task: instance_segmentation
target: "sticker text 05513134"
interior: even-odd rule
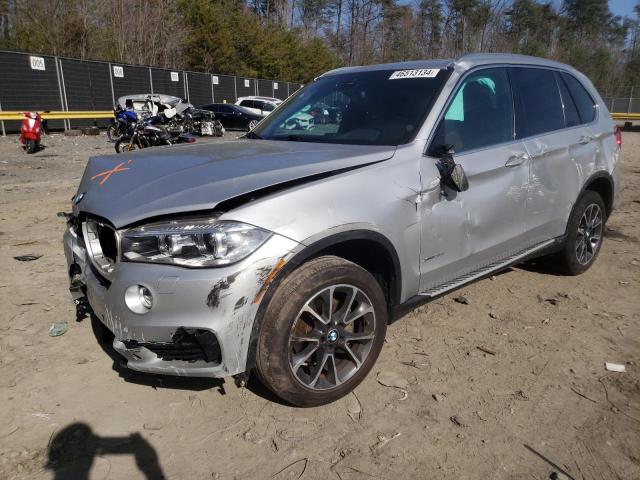
[[[401,70],[393,72],[389,78],[389,80],[399,79],[414,78],[433,78],[437,75],[440,70],[438,69],[413,69],[411,70]]]

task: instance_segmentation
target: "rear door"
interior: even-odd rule
[[[423,203],[420,266],[422,293],[431,294],[443,285],[516,254],[528,246],[524,233],[524,206],[528,177],[528,161],[524,144],[514,138],[513,101],[506,67],[494,67],[473,71],[463,79],[453,95],[437,128],[429,149],[431,155],[425,158],[425,162],[436,163],[435,152],[440,145],[453,145],[455,161],[463,166],[469,181],[469,189],[463,192],[446,191],[446,196],[439,196],[433,204]]]
[[[527,191],[525,212],[526,230],[533,244],[563,235],[568,217],[581,185],[578,166],[594,154],[594,144],[588,130],[583,124],[576,106],[560,73],[552,69],[533,67],[511,67],[510,74],[513,88],[516,119],[516,137],[522,139],[529,157],[529,185]]]

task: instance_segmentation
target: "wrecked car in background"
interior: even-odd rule
[[[76,195],[64,241],[73,298],[89,307],[113,336],[113,345],[133,370],[163,374],[239,378],[252,369],[275,394],[296,405],[309,406],[331,402],[351,391],[371,370],[383,345],[387,324],[412,307],[533,256],[555,254],[567,273],[576,275],[591,267],[601,247],[605,222],[614,205],[620,138],[601,98],[586,77],[565,64],[515,55],[469,55],[456,60],[425,61],[340,69],[325,74],[295,94],[242,139],[213,145],[190,145],[90,159]],[[318,103],[333,111],[311,129],[289,129],[290,122]]]

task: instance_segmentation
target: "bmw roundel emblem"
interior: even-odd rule
[[[74,200],[74,204],[77,205],[81,202],[85,195],[85,192],[82,192],[75,196]]]

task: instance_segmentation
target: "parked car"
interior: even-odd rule
[[[221,122],[225,129],[231,129],[244,130],[248,131],[253,129],[263,117],[243,107],[234,104],[216,103],[202,106],[201,109],[214,112],[216,118]]]
[[[287,119],[285,123],[285,128],[293,130],[303,129],[307,130],[314,127],[314,116],[308,113],[304,112],[299,112]]]
[[[90,159],[74,199],[64,242],[73,297],[80,306],[88,303],[130,369],[159,374],[246,379],[246,372],[253,371],[274,393],[292,404],[306,406],[329,403],[352,391],[372,368],[383,346],[387,325],[409,309],[529,258],[552,254],[568,275],[578,275],[592,266],[602,245],[605,223],[614,206],[621,139],[601,97],[586,77],[567,65],[528,56],[481,54],[450,60],[422,61],[340,69],[326,73],[307,85],[242,139],[221,143],[143,150],[123,157],[100,156]],[[318,101],[341,110],[332,123],[292,132],[286,122]]]
[[[270,97],[255,96],[239,97],[236,102],[236,105],[244,107],[250,111],[263,117],[269,115],[276,107],[282,103],[282,100]]]

